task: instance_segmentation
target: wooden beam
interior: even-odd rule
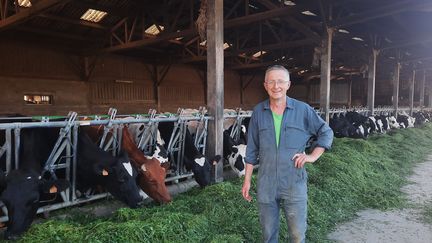
[[[81,20],[66,18],[50,14],[42,14],[37,17],[40,17],[48,19],[62,22],[81,26],[86,27],[103,30],[108,30],[108,27],[100,24],[87,21],[83,20]]]
[[[425,87],[426,72],[424,69],[422,72],[422,76],[420,82],[420,90],[419,105],[421,109],[424,107],[424,103]]]
[[[197,34],[197,30],[194,28],[175,32],[161,33],[159,37],[144,39],[114,46],[104,49],[104,51],[110,52],[126,50],[144,46],[150,45],[180,37],[187,37],[192,36]],[[250,24],[264,20],[279,17],[288,14],[293,10],[285,6],[284,8],[280,8],[250,15],[231,19],[225,22],[223,28],[233,28]]]
[[[323,112],[324,110],[324,118],[326,122],[329,122],[330,97],[330,91],[331,69],[331,54],[332,40],[334,29],[328,28],[325,32],[325,36],[323,37],[322,44],[321,49],[322,47],[321,54],[321,71],[320,94],[320,107]]]
[[[102,42],[106,40],[98,37],[93,38],[80,35],[69,34],[51,31],[49,30],[44,30],[35,28],[27,27],[17,27],[17,30],[28,32],[30,32],[38,34],[50,36],[67,39],[72,40],[84,41],[89,42]]]
[[[417,36],[414,38],[409,39],[383,47],[379,50],[387,50],[400,48],[418,44],[432,42],[432,36],[430,35],[426,36]]]
[[[374,115],[374,110],[375,92],[376,72],[376,63],[378,52],[378,50],[372,48],[372,52],[369,58],[368,71],[368,88],[367,105],[370,112],[370,115]]]
[[[17,13],[2,20],[0,20],[0,31],[3,31],[10,28],[23,23],[38,15],[43,13],[56,6],[59,4],[64,4],[70,1],[71,0],[40,0],[31,7],[24,9],[23,9]]]
[[[282,16],[283,20],[291,27],[295,29],[303,34],[307,37],[314,39],[318,44],[321,40],[321,36],[312,30],[305,24],[299,21],[290,15],[286,15]],[[280,8],[278,5],[268,0],[258,0],[258,2],[259,2],[269,9],[272,10]],[[291,9],[293,14],[294,13],[298,11],[300,12],[304,10],[302,9],[291,7],[286,7]]]
[[[432,58],[432,56],[425,56],[421,57],[415,57],[407,59],[401,61],[401,63],[406,64],[404,63],[409,63],[421,61],[431,60]]]
[[[208,82],[207,91],[207,105],[209,109],[209,114],[213,116],[214,120],[209,120],[209,125],[207,145],[207,153],[211,158],[217,155],[223,155],[223,123],[224,93],[224,71],[223,66],[224,61],[223,46],[224,42],[223,7],[223,0],[207,0],[207,12],[208,16],[207,31],[207,78]],[[223,181],[223,161],[219,161],[214,167],[213,180],[215,182],[219,182]]]
[[[399,62],[397,62],[394,68],[393,81],[393,95],[392,100],[393,98],[393,104],[395,115],[396,117],[397,115],[398,110],[399,92],[399,84],[401,63]]]
[[[414,101],[414,89],[416,74],[416,70],[413,70],[412,73],[412,77],[410,78],[409,91],[409,114],[411,117],[413,113]]]
[[[347,26],[364,22],[379,18],[394,15],[403,12],[425,8],[432,6],[432,2],[426,0],[414,1],[408,0],[404,0],[399,2],[392,2],[386,5],[368,10],[360,13],[356,13],[346,17],[336,19],[329,22],[329,26],[337,28]]]

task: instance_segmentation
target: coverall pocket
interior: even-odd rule
[[[284,134],[286,143],[285,143],[287,148],[294,149],[300,149],[304,148],[309,137],[307,132],[302,128],[291,125],[286,125],[284,128],[285,133]]]

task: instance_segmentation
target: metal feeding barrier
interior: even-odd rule
[[[186,114],[183,109],[179,109],[177,114],[157,114],[155,110],[150,110],[147,114],[127,115],[117,115],[116,108],[109,108],[108,115],[86,116],[79,116],[74,112],[70,112],[67,116],[45,117],[25,117],[0,119],[0,132],[4,132],[4,141],[0,141],[0,159],[3,171],[8,173],[12,170],[19,168],[19,153],[21,129],[34,128],[59,128],[58,137],[47,159],[43,165],[43,176],[68,180],[70,184],[69,188],[60,194],[61,196],[56,200],[39,208],[38,213],[46,212],[87,202],[107,197],[110,193],[101,193],[97,194],[90,192],[82,193],[83,197],[78,196],[76,189],[78,131],[79,127],[90,126],[99,126],[103,129],[103,133],[98,143],[99,147],[115,155],[119,154],[121,148],[122,130],[126,124],[142,124],[144,128],[136,133],[135,141],[141,151],[148,155],[155,148],[157,140],[157,130],[159,122],[174,122],[174,129],[168,142],[167,151],[173,168],[167,176],[166,181],[176,183],[183,178],[189,178],[193,176],[192,172],[186,170],[183,163],[185,135],[189,122],[196,122],[196,129],[193,137],[195,146],[204,154],[206,150],[208,120],[213,118],[207,116],[205,107],[200,107],[197,113],[191,114]],[[240,133],[243,119],[250,116],[251,112],[237,109],[235,114],[224,115],[224,118],[235,118],[235,124],[231,132],[231,136],[238,137]],[[5,206],[0,202],[4,215],[8,214]],[[8,220],[7,216],[0,217],[0,223]],[[141,126],[136,126],[138,130]]]

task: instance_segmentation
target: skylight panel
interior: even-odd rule
[[[28,8],[32,6],[32,4],[30,0],[18,0],[18,4],[21,8],[22,7]]]
[[[107,14],[107,12],[101,11],[100,10],[88,9],[81,17],[80,19],[88,21],[97,23],[101,21]]]
[[[283,1],[284,5],[289,6],[295,6],[296,5],[293,1],[285,0]]]
[[[253,53],[253,57],[257,58],[265,54],[267,52],[265,51],[260,51],[256,52],[254,55]]]
[[[164,26],[159,25],[159,28],[159,29],[157,27],[154,23],[152,26],[148,27],[145,31],[145,33],[152,35],[157,35],[161,32],[159,30],[160,29],[161,30],[163,31],[164,30]]]
[[[351,39],[358,41],[364,41],[362,38],[358,37],[354,37]]]
[[[223,45],[223,48],[224,50],[230,47],[230,46],[226,41]]]
[[[304,11],[301,13],[308,16],[318,16],[316,14],[308,10]]]

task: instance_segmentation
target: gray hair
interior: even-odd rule
[[[273,65],[271,66],[266,69],[265,76],[265,82],[267,79],[268,73],[271,71],[276,70],[280,70],[285,72],[287,76],[288,80],[286,81],[290,81],[290,76],[289,72],[284,66],[280,65]]]

